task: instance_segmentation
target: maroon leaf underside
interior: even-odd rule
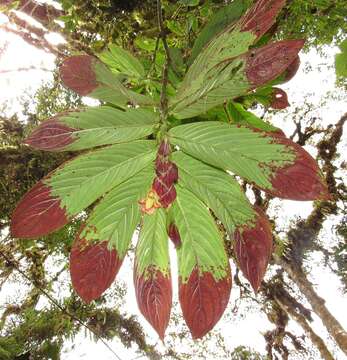
[[[65,86],[66,86],[77,93],[82,96],[86,96],[98,87],[98,83],[96,79],[96,73],[95,75],[94,65],[97,60],[93,57],[88,55],[78,55],[67,58],[62,64],[60,68],[60,76]]]
[[[264,84],[274,79],[285,71],[288,67],[294,61],[304,44],[304,40],[285,40],[266,45],[262,47],[252,50],[246,54],[246,75],[252,86],[256,87]]]
[[[84,302],[88,303],[95,299],[99,298],[111,285],[115,278],[121,266],[123,260],[118,257],[116,250],[109,250],[107,247],[107,241],[100,242],[95,244],[89,244],[83,239],[77,237],[70,253],[70,273],[73,286],[78,295],[82,298]]]
[[[231,272],[229,266],[228,271],[228,275],[223,279],[216,281],[211,273],[207,272],[200,274],[197,268],[194,269],[186,283],[182,283],[181,278],[179,281],[179,298],[184,318],[189,328],[194,339],[201,338],[214,327],[224,313],[229,300],[232,282],[231,281]]]
[[[152,188],[158,194],[161,205],[165,208],[172,204],[174,200],[175,200],[177,195],[176,190],[173,183],[172,184],[168,184],[164,177],[156,177],[153,182]]]
[[[289,65],[284,74],[284,81],[282,82],[287,82],[291,80],[296,74],[300,66],[300,58],[298,55],[290,65]]]
[[[275,87],[273,90],[272,97],[270,105],[273,109],[275,109],[279,110],[284,109],[290,105],[288,101],[288,97],[286,92],[284,90]]]
[[[258,38],[268,31],[275,22],[277,16],[280,11],[284,6],[287,0],[259,0],[253,7],[248,10],[244,17],[240,19],[241,31],[248,31],[254,33]]]
[[[169,160],[169,156],[171,152],[171,148],[169,143],[167,140],[163,140],[160,145],[155,163],[156,178],[154,180],[151,188],[155,191],[159,198],[160,204],[165,208],[169,207],[173,202],[176,198],[176,190],[174,185],[178,179],[178,169],[176,165]]]
[[[171,223],[169,226],[168,230],[168,234],[170,239],[173,243],[176,249],[177,248],[181,246],[181,239],[178,228],[177,227],[175,224]]]
[[[57,151],[62,150],[76,140],[72,135],[73,132],[77,130],[61,123],[58,117],[54,117],[41,123],[39,127],[34,130],[31,134],[25,141],[25,143],[33,147],[41,150],[52,151]]]
[[[317,163],[310,154],[299,145],[289,139],[277,134],[268,134],[266,135],[271,135],[275,138],[275,142],[289,147],[291,151],[295,153],[296,157],[294,163],[275,169],[271,179],[272,189],[263,189],[268,193],[281,198],[300,201],[325,200],[330,199],[330,196],[327,185],[319,168]]]
[[[257,216],[255,226],[252,228],[237,229],[234,234],[234,250],[238,265],[241,270],[250,283],[255,292],[257,292],[264,277],[272,252],[273,240],[272,236],[271,225],[266,216],[260,209],[256,207]]]
[[[62,227],[70,221],[64,209],[61,208],[59,198],[51,196],[51,188],[40,180],[28,193],[26,193],[17,206],[12,216],[10,230],[13,237],[20,238],[34,238],[46,235]]]
[[[134,276],[134,284],[137,302],[140,310],[143,315],[156,331],[161,339],[164,340],[165,331],[169,322],[172,303],[172,289],[171,278],[170,276],[166,276],[161,272],[157,270],[149,270],[145,277],[142,275],[138,277],[135,269]]]

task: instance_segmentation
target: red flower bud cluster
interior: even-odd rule
[[[163,208],[167,208],[176,198],[176,191],[174,185],[178,179],[178,170],[176,165],[169,160],[169,156],[171,152],[171,148],[169,142],[165,139],[160,144],[155,164],[156,176],[153,182],[152,186],[152,190],[156,192],[159,198],[159,202],[160,202]]]

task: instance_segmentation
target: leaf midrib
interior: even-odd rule
[[[181,170],[182,170],[195,181],[202,187],[205,188],[207,193],[216,199],[217,203],[219,203],[223,205],[223,207],[227,212],[231,218],[234,225],[235,227],[236,225],[236,223],[232,214],[228,208],[222,200],[217,194],[218,193],[213,192],[208,185],[200,180],[191,173],[185,169],[184,169],[181,167],[178,168]],[[227,224],[223,224],[228,228],[229,227]],[[200,199],[204,202],[206,202],[202,200],[203,199]],[[209,204],[205,204],[208,205],[210,208]]]
[[[129,163],[145,155],[149,155],[151,152],[154,153],[154,150],[151,150],[144,153],[142,153],[123,162],[116,165],[112,166],[112,168],[109,168],[103,172],[96,175],[92,177],[86,177],[86,181],[85,181],[77,186],[71,186],[59,187],[58,194],[56,189],[55,193],[61,198],[61,194],[65,192],[64,189],[73,188],[69,191],[66,192],[68,193],[64,195],[64,199],[68,197],[72,194],[78,193],[78,191],[84,187],[89,183],[91,183],[96,179],[105,174],[105,172],[110,172],[116,167],[124,167]],[[147,161],[141,168],[136,171],[133,175],[137,174],[148,165]],[[129,179],[129,177],[122,180],[117,186],[121,185]],[[107,188],[105,192],[111,189]],[[51,186],[51,185],[48,181],[48,185]],[[109,176],[109,174],[106,175]]]
[[[242,158],[253,161],[259,163],[259,160],[245,155],[244,153],[230,149],[226,150],[223,148],[218,148],[218,146],[213,146],[208,144],[190,140],[190,141],[181,137],[175,135],[171,135],[171,137],[178,139],[189,144],[196,145],[203,147],[210,148],[214,153],[218,152],[214,149],[216,149],[220,151],[226,152],[239,155]]]

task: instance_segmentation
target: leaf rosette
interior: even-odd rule
[[[258,46],[259,39],[272,27],[278,14],[285,4],[285,0],[259,0],[247,11],[241,6],[236,13],[230,10],[243,2],[236,1],[227,6],[226,14],[235,14],[229,18],[218,14],[211,26],[198,37],[188,69],[171,96],[165,101],[157,101],[159,94],[146,94],[145,70],[143,63],[129,52],[113,45],[97,58],[83,54],[70,57],[63,61],[59,72],[64,85],[81,95],[100,100],[99,106],[64,112],[41,123],[26,140],[27,144],[41,150],[58,151],[80,151],[79,155],[46,176],[23,197],[12,215],[11,232],[14,237],[31,238],[43,236],[62,227],[83,211],[89,214],[72,247],[70,259],[70,270],[73,286],[82,299],[89,302],[101,296],[113,282],[126,255],[136,229],[141,226],[135,254],[134,281],[137,302],[141,312],[163,339],[169,322],[172,296],[168,238],[175,244],[178,261],[179,299],[185,320],[194,338],[202,337],[215,326],[227,307],[231,289],[231,271],[223,234],[228,235],[233,243],[237,263],[256,292],[259,288],[271,256],[272,248],[271,227],[265,214],[251,205],[238,181],[238,177],[269,194],[285,199],[302,200],[323,200],[329,198],[327,186],[316,162],[303,148],[286,137],[281,130],[263,121],[247,110],[247,102],[256,100],[267,106],[280,109],[288,105],[286,93],[272,85],[290,80],[300,65],[298,54],[304,42],[300,40],[285,40]],[[200,121],[212,109],[225,107],[228,121]]]

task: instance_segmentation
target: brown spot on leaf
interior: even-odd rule
[[[39,127],[37,127],[25,141],[25,143],[35,148],[42,150],[55,151],[64,150],[64,148],[75,141],[75,140],[71,134],[77,130],[68,126],[60,122],[58,117],[54,117],[41,123]]]
[[[192,272],[187,282],[183,283],[180,278],[179,285],[179,298],[184,318],[189,328],[194,339],[201,338],[214,327],[224,313],[229,300],[231,288],[231,275],[230,268],[228,265],[228,275],[223,279],[216,281],[212,274],[208,272],[204,272],[203,274],[199,274],[199,271],[196,267]]]
[[[68,58],[64,60],[60,68],[60,76],[65,86],[66,86],[77,93],[82,96],[86,96],[96,89],[98,85],[94,68],[94,64],[98,60],[93,57],[88,55],[76,55]]]
[[[120,268],[122,261],[118,256],[116,250],[109,250],[107,247],[107,242],[105,241],[93,244],[89,244],[85,239],[80,239],[78,235],[72,247],[70,255],[70,273],[73,286],[78,295],[87,303],[100,297],[104,291],[108,289],[114,280]]]
[[[255,87],[262,85],[274,79],[286,70],[290,64],[294,61],[304,44],[304,40],[285,40],[269,44],[259,48],[250,50],[246,56],[246,75],[251,84]]]
[[[150,269],[146,272],[146,276],[138,276],[135,268],[134,277],[134,282],[136,297],[139,309],[143,315],[156,331],[161,339],[163,340],[167,326],[169,322],[172,303],[172,292],[171,277],[165,275],[158,270]]]
[[[272,234],[271,225],[266,216],[260,208],[256,207],[255,209],[257,214],[256,222],[253,227],[246,227],[241,229],[237,229],[234,234],[234,251],[238,264],[244,275],[250,282],[255,292],[257,292],[264,277],[272,252],[273,239]]]
[[[46,235],[62,227],[70,221],[64,209],[61,208],[60,198],[51,196],[51,188],[41,180],[30,190],[26,193],[17,206],[12,216],[10,230],[13,237],[22,238],[34,238]]]

